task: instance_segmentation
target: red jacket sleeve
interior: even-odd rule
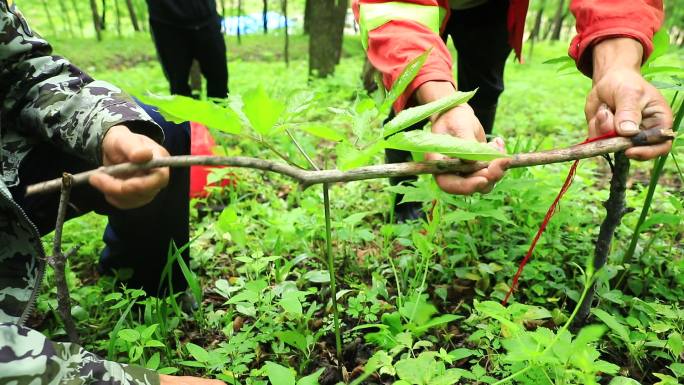
[[[439,35],[419,22],[402,19],[396,19],[369,31],[367,54],[371,63],[382,75],[385,88],[389,90],[409,62],[429,49],[433,49],[419,73],[416,77],[394,104],[394,108],[397,113],[404,109],[413,93],[419,86],[428,81],[448,81],[455,85],[455,81],[452,71],[452,58],[445,44]],[[399,2],[427,6],[443,7],[447,14],[441,27],[443,29],[448,16],[448,0],[405,0]],[[357,22],[359,18],[359,6],[364,4],[381,3],[387,3],[391,1],[375,0],[353,0],[353,8]]]
[[[604,39],[614,37],[627,37],[632,38],[640,42],[644,49],[644,62],[653,51],[653,45],[652,41],[654,33],[660,28],[664,15],[662,0],[572,0],[570,8],[576,19],[577,34],[570,45],[569,53],[575,60],[579,69],[590,78],[593,72],[591,56],[591,49],[593,45]]]

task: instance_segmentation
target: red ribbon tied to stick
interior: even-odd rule
[[[551,219],[556,212],[560,201],[572,184],[577,168],[579,164],[579,160],[575,160],[572,165],[560,191],[549,208],[525,256],[520,264],[509,289],[502,303],[505,306],[516,288],[520,277],[525,266],[529,261],[534,251],[538,241],[546,228]],[[605,134],[592,138],[587,139],[579,144],[581,145],[605,139],[612,138],[617,136],[617,132],[613,130]]]

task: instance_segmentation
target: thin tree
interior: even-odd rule
[[[282,11],[284,18],[284,32],[285,36],[284,41],[284,59],[286,64],[289,68],[289,31],[288,8],[288,0],[281,0]]]
[[[117,31],[117,35],[120,37],[122,36],[121,19],[121,14],[120,5],[118,0],[113,0],[115,7],[116,27]]]
[[[311,16],[316,22],[310,24],[309,45],[309,74],[319,77],[326,77],[334,73],[335,66],[338,64],[341,57],[343,35],[346,15],[348,7],[348,0],[311,0]]]
[[[78,7],[76,3],[76,0],[71,0],[72,10],[73,8],[78,23],[81,37],[85,36],[84,35],[84,23],[82,18]]]
[[[126,3],[128,11],[134,31],[139,32],[140,30],[136,13],[132,0],[126,0]]]
[[[54,23],[46,0],[42,0],[43,7],[47,17],[50,28],[54,36],[57,36],[58,34]]]
[[[543,15],[546,3],[546,0],[542,0],[535,16],[534,23],[529,35],[528,39],[531,43],[537,40],[540,34],[541,27],[542,23]]]
[[[264,0],[262,1],[263,5],[262,16],[263,29],[263,33],[266,34],[268,33],[268,0]]]
[[[66,22],[66,29],[69,33],[70,37],[75,37],[74,33],[71,18],[71,16],[68,10],[64,1],[58,1],[60,9],[61,12]]]
[[[311,14],[313,7],[311,4],[312,0],[305,0],[304,18],[303,25],[303,34],[308,35],[310,31],[311,22],[312,16],[311,18]]]
[[[100,41],[102,40],[102,36],[101,29],[100,19],[97,7],[96,0],[90,0],[90,5],[92,13],[93,22],[97,40]]]
[[[242,5],[242,0],[237,0],[237,36],[238,44],[241,44],[241,25]]]
[[[559,0],[558,7],[555,14],[554,18],[553,27],[553,31],[551,35],[550,40],[560,40],[561,31],[562,31],[563,22],[568,13],[564,11],[565,7],[565,0]]]

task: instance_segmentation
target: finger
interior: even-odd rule
[[[635,90],[627,90],[618,94],[615,101],[615,128],[619,135],[624,136],[632,136],[639,133],[639,128],[642,118],[642,111],[644,104],[641,99],[642,93]]]
[[[150,161],[154,156],[154,150],[149,146],[145,145],[143,146],[138,146],[134,149],[130,150],[126,155],[127,155],[129,161],[135,163],[142,163]]]
[[[482,192],[488,188],[489,182],[486,177],[480,176],[463,177],[452,174],[445,174],[441,175],[436,175],[435,178],[437,183],[442,190],[448,193],[460,195],[471,195],[477,192]]]
[[[668,141],[660,144],[647,146],[639,146],[630,148],[625,151],[625,154],[628,158],[641,161],[653,159],[659,156],[665,155],[670,151],[672,146],[672,142]]]
[[[606,134],[614,130],[615,124],[615,119],[614,115],[607,105],[604,103],[598,109],[596,117],[597,117],[596,122],[597,126],[596,129],[598,135]]]

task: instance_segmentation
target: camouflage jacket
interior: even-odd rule
[[[128,385],[159,384],[159,375],[146,369],[105,361],[73,344],[51,342],[38,332],[21,326],[32,310],[43,276],[45,255],[38,232],[17,203],[12,200],[8,187],[18,184],[18,170],[21,161],[38,142],[50,142],[64,151],[77,154],[93,164],[101,164],[101,142],[109,127],[123,123],[134,131],[162,140],[162,132],[132,100],[112,85],[94,80],[62,58],[51,55],[51,47],[47,42],[33,34],[25,21],[8,0],[0,0],[0,385],[96,384]]]

